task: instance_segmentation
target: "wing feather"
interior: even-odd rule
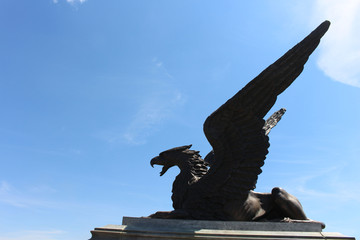
[[[279,59],[267,68],[224,104],[207,118],[204,124],[204,132],[214,151],[215,161],[207,174],[201,179],[190,187],[187,201],[183,204],[185,208],[191,208],[194,214],[206,215],[207,219],[215,218],[219,219],[224,218],[217,209],[221,207],[223,203],[230,199],[245,199],[249,191],[255,188],[256,183],[268,151],[269,143],[268,139],[263,128],[265,122],[263,118],[274,104],[278,95],[284,91],[296,78],[302,71],[306,62],[319,43],[321,38],[327,30],[330,23],[325,21],[302,41],[286,53]],[[211,209],[206,204],[206,209],[202,209],[204,200],[211,202],[215,207]]]

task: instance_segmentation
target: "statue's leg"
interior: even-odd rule
[[[290,194],[283,189],[278,187],[276,187],[272,189],[272,197],[274,202],[277,207],[281,210],[285,217],[287,217],[291,219],[302,220],[306,220],[308,219],[305,214],[303,210],[302,206],[299,201],[296,197]]]

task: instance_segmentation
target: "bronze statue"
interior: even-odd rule
[[[267,135],[272,127],[278,122],[286,110],[282,109],[274,114],[265,122],[263,118],[273,106],[277,98],[300,74],[308,58],[318,45],[322,36],[326,33],[330,25],[330,21],[325,21],[304,39],[267,68],[224,104],[207,118],[204,124],[204,132],[213,149],[206,157],[204,162],[198,151],[190,150],[191,145],[174,148],[163,152],[151,160],[151,165],[162,165],[161,177],[171,166],[179,166],[180,172],[173,183],[172,198],[174,210],[169,212],[158,212],[149,216],[153,218],[174,218],[208,220],[250,221],[266,221],[286,219],[301,220],[308,220],[297,198],[278,187],[273,188],[271,193],[259,193],[253,191],[268,151],[269,139]]]

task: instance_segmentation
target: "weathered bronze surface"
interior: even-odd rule
[[[269,143],[268,133],[277,123],[286,110],[280,109],[265,122],[263,118],[273,106],[277,98],[301,73],[309,57],[319,44],[321,38],[326,32],[330,25],[330,21],[325,21],[304,39],[261,73],[230,99],[207,118],[204,124],[204,132],[213,149],[203,160],[198,151],[190,150],[191,145],[174,148],[163,152],[151,160],[151,165],[163,165],[161,176],[172,166],[179,166],[180,172],[173,183],[172,198],[174,210],[169,212],[157,212],[149,217],[154,218],[174,218],[208,220],[250,221],[274,221],[278,220],[287,221],[310,221],[305,214],[298,199],[277,186],[269,193],[259,193],[253,191],[268,151]]]

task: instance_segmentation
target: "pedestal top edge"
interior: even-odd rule
[[[220,221],[198,220],[169,219],[158,219],[146,218],[130,217],[124,216],[122,224],[124,225],[136,227],[169,229],[170,228],[197,229],[239,230],[262,231],[290,231],[313,232],[322,232],[322,228],[320,223],[314,222],[255,222],[233,221]]]

